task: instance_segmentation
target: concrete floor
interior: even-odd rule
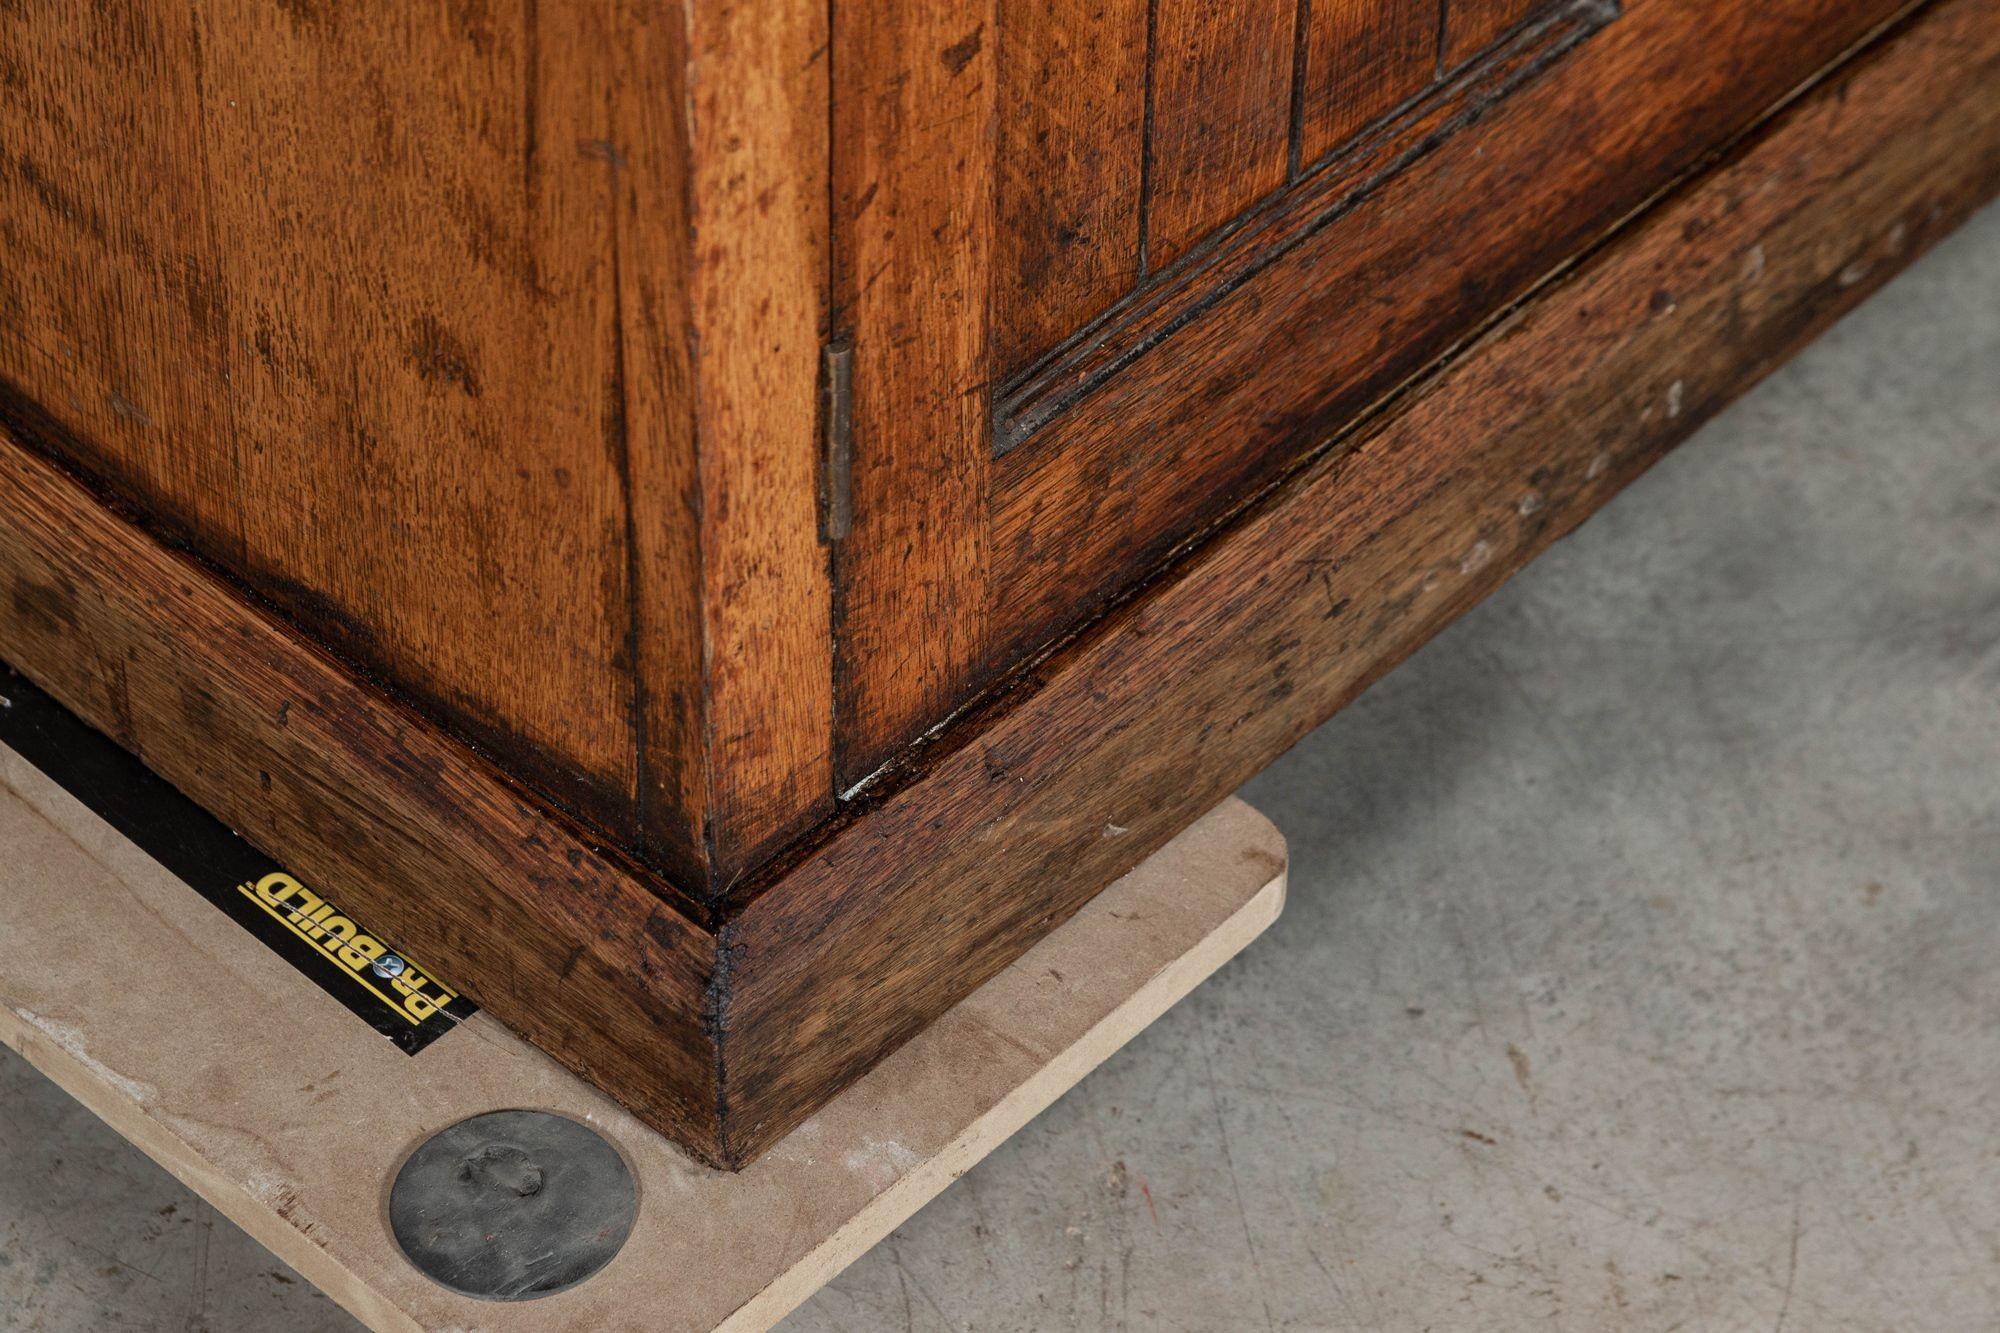
[[[2000,1326],[2000,624],[2000,207],[1989,211],[1645,478],[1621,500],[1245,789],[1293,840],[1292,905],[1274,931],[793,1316],[791,1333],[868,1329],[1603,1328],[1979,1329]],[[352,1322],[11,1055],[0,1056],[0,1326],[10,1330],[348,1330]]]

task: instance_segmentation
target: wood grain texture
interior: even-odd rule
[[[556,120],[555,156],[584,162],[595,175],[605,226],[593,236],[609,311],[597,434],[569,439],[566,447],[585,456],[601,452],[618,481],[620,503],[598,534],[601,552],[622,565],[608,576],[623,592],[623,616],[611,662],[622,678],[609,700],[625,716],[633,775],[628,802],[597,814],[598,826],[699,898],[711,884],[712,828],[717,818],[712,780],[704,593],[704,480],[698,451],[697,346],[693,336],[696,268],[691,250],[696,204],[689,12],[678,6],[618,0],[595,7],[557,6],[550,15],[593,14],[620,50],[601,72],[588,58],[567,63],[546,80],[598,125],[597,133],[571,138]],[[543,24],[543,61],[556,49],[587,55],[587,45],[547,41],[555,24]],[[542,98],[532,114],[538,124],[551,119]],[[543,669],[533,657],[522,659],[529,674]],[[538,139],[529,162],[545,159]]]
[[[1471,59],[1539,12],[1550,8],[1553,0],[1443,0],[1445,6],[1442,47],[1438,54],[1439,71],[1450,71]]]
[[[1897,11],[1901,0],[1790,0],[1753,6],[1716,1],[1638,0],[1536,79],[1479,111],[1470,123],[1333,215],[1003,459],[996,473],[992,518],[993,605],[1008,610],[989,630],[996,669],[1038,649],[1135,584],[1189,539],[1498,312]]]
[[[316,641],[698,896],[712,893],[827,813],[832,797],[828,559],[814,529],[816,368],[827,297],[826,5],[801,1],[432,6],[379,13],[319,0],[73,7],[26,0],[0,12],[0,98],[11,187],[0,201],[11,261],[0,275],[0,375],[14,422],[260,595]]]
[[[0,88],[20,189],[0,197],[10,253],[1,301],[19,335],[5,340],[10,396],[62,428],[43,437],[163,527],[251,584],[315,637],[622,837],[635,833],[634,674],[630,655],[622,348],[684,384],[671,332],[619,292],[613,175],[673,184],[679,131],[613,151],[622,114],[596,80],[630,88],[624,111],[677,115],[679,61],[662,58],[614,8],[420,8],[388,18],[314,0],[279,7],[228,0],[76,7],[36,0],[0,12],[0,48],[19,77]],[[680,324],[672,255],[631,236],[621,276]],[[639,212],[671,235],[675,188]]]
[[[651,274],[649,238],[620,225],[621,195],[633,190],[671,204],[680,135],[632,124],[642,114],[677,115],[679,63],[627,57],[652,51],[650,25],[626,33],[616,6],[413,8],[386,19],[326,0],[280,6],[203,0],[181,60],[200,60],[205,212],[220,238],[229,342],[227,376],[205,385],[235,424],[242,560],[197,540],[307,631],[623,839],[636,835],[633,665],[626,497],[630,459],[625,344],[685,385],[685,358],[666,328],[643,326],[625,287],[646,286],[667,310],[685,306],[674,273]],[[671,211],[650,239],[672,234]]]
[[[1025,367],[1131,290],[1138,277],[1148,15],[1148,0],[1008,0],[1000,9],[999,221],[995,239],[993,357],[1003,376]]]
[[[991,470],[988,413],[992,345],[990,298],[996,182],[995,0],[955,0],[890,12],[865,3],[834,6],[833,193],[835,323],[853,338],[853,527],[836,551],[837,774],[843,790],[866,778],[950,710],[974,686],[971,669],[985,651],[986,518]]]
[[[698,681],[704,709],[706,891],[712,897],[831,811],[834,796],[831,604],[828,552],[818,539],[820,346],[828,330],[828,7],[799,0],[692,0],[692,327],[697,330],[695,407],[700,483],[702,662],[692,677],[677,665],[648,679],[649,698],[671,718],[688,680]],[[666,537],[689,516],[670,504],[640,513]],[[644,608],[674,595],[669,571],[642,588]],[[658,809],[685,808],[669,798]]]
[[[1299,139],[1301,165],[1308,168],[1344,145],[1367,126],[1430,85],[1437,71],[1436,52],[1443,0],[1299,0],[1307,7],[1302,30],[1305,46],[1302,54]]]
[[[1208,0],[1154,0],[1146,204],[1146,266],[1149,271],[1168,267],[1194,243],[1285,182],[1289,168],[1297,0],[1247,0],[1224,6]]]
[[[1152,278],[1004,392],[995,404],[995,456],[1029,444],[1035,434],[1186,330],[1197,330],[1208,311],[1264,268],[1280,261],[1322,227],[1339,224],[1341,216],[1454,135],[1475,125],[1481,115],[1534,79],[1558,69],[1567,53],[1610,21],[1613,13],[1591,0],[1582,0],[1447,80],[1440,81],[1302,175],[1187,262]]]
[[[2000,0],[1947,0],[1782,116],[1731,162],[1696,179],[1248,513],[946,738],[930,766],[867,810],[724,930],[732,961],[725,1091],[735,1108],[731,1148],[753,1154],[811,1111],[827,1086],[851,1078],[943,1010],[959,987],[990,973],[1407,655],[2000,189]]]
[[[119,519],[74,481],[0,432],[0,656],[226,822],[361,913],[388,938],[464,984],[485,1008],[664,1131],[710,1159],[720,1155],[715,1056],[707,1014],[716,961],[713,936],[689,919],[699,907],[604,853],[428,724],[366,688],[275,620],[246,606],[224,581]]]
[[[238,550],[236,460],[227,405],[216,390],[229,372],[231,339],[222,246],[205,220],[200,69],[185,59],[195,26],[182,6],[39,4],[0,7],[0,247],[0,380],[35,389],[89,441],[88,466],[117,478],[176,535],[207,534],[225,554]]]

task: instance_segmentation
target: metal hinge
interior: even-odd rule
[[[821,375],[823,447],[821,479],[821,540],[831,542],[847,537],[852,522],[852,343],[843,336],[823,347]]]

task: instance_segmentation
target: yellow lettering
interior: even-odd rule
[[[330,916],[320,923],[322,934],[321,947],[337,956],[351,968],[359,965],[347,960],[343,946],[358,934],[358,927],[350,918],[336,914]]]
[[[297,892],[298,904],[289,907],[291,922],[294,928],[310,938],[312,933],[311,916],[316,913],[331,910],[317,895],[302,887]]]
[[[387,951],[380,942],[365,934],[357,935],[346,947],[340,950],[341,960],[352,969],[361,971]]]
[[[280,906],[294,892],[303,892],[303,886],[292,877],[282,872],[274,872],[264,876],[255,883],[255,891],[262,900],[274,907]]]

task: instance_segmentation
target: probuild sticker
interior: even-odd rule
[[[476,1007],[399,949],[367,929],[354,916],[294,876],[10,668],[0,662],[0,742],[15,751],[370,1026],[412,1055],[475,1012]]]

